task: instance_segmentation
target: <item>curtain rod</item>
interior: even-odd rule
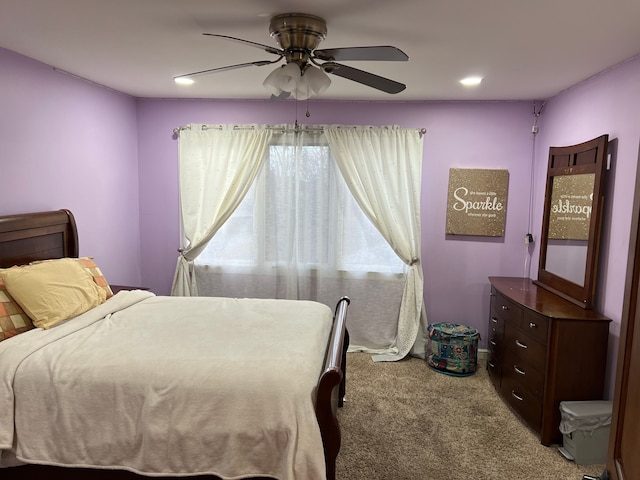
[[[312,127],[304,125],[300,125],[296,122],[293,128],[286,128],[275,126],[267,125],[265,129],[273,130],[284,133],[289,133],[293,132],[296,133],[300,131],[311,132],[324,132],[324,127]],[[256,127],[252,125],[234,125],[233,130],[246,130],[255,129]],[[223,125],[203,125],[201,125],[201,130],[216,129],[222,129]],[[174,135],[178,135],[180,131],[187,129],[191,129],[191,125],[185,125],[173,129]],[[415,129],[422,137],[426,132],[426,128]],[[335,128],[361,128],[364,126],[338,126]],[[384,127],[378,127],[371,126],[363,128],[386,128]]]

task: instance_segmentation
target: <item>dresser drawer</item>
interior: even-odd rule
[[[541,372],[545,370],[546,356],[547,349],[523,331],[510,324],[506,324],[504,338],[505,350],[512,352],[515,357],[523,364],[535,368]]]
[[[498,337],[494,335],[491,335],[488,341],[488,349],[490,356],[494,358],[496,362],[497,361],[501,361],[503,358],[504,344],[504,340],[502,336]]]
[[[504,326],[505,322],[503,318],[497,315],[496,313],[492,312],[489,321],[489,337],[502,338],[504,330]]]
[[[505,357],[502,366],[502,373],[503,377],[509,377],[515,388],[519,391],[525,390],[538,399],[542,398],[544,391],[544,376],[541,371],[524,362],[516,356],[513,350],[509,350],[505,353]]]
[[[494,353],[496,356],[501,357],[500,353],[504,348],[504,326],[505,322],[501,317],[492,314],[489,320],[488,331],[488,347],[489,351]]]
[[[509,376],[503,376],[501,387],[502,396],[527,423],[536,431],[540,430],[542,415],[542,402],[537,398],[524,389]]]
[[[549,319],[543,316],[525,310],[520,324],[520,328],[525,331],[526,331],[529,336],[543,345],[546,345],[548,341]]]
[[[495,304],[495,315],[506,322],[514,322],[520,325],[522,320],[523,313],[521,308],[517,304],[498,292],[496,292],[494,306]]]
[[[488,355],[486,367],[490,378],[496,389],[500,389],[502,373],[502,363],[500,359],[495,356],[493,352],[490,351]]]

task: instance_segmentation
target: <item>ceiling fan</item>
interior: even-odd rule
[[[198,76],[251,66],[264,66],[277,63],[284,59],[286,63],[275,70],[264,80],[264,85],[272,94],[272,98],[284,99],[292,94],[297,99],[306,99],[312,94],[322,93],[331,84],[327,72],[391,94],[399,93],[407,87],[403,84],[371,73],[338,63],[336,61],[408,61],[408,56],[398,48],[391,46],[372,46],[317,49],[320,42],[326,38],[327,29],[325,20],[317,16],[298,13],[278,14],[271,18],[269,30],[271,37],[275,38],[279,48],[225,35],[207,33],[203,34],[255,47],[278,57],[273,60],[263,60],[226,66],[185,74],[173,78],[178,81]]]

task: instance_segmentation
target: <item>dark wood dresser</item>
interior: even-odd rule
[[[547,446],[561,442],[559,405],[561,401],[600,400],[603,396],[608,340],[609,319],[592,310],[586,310],[534,284],[531,279],[512,277],[488,277],[491,284],[491,310],[489,319],[487,368],[492,382],[501,396],[540,436],[542,444]]]

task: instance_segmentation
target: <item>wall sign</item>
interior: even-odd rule
[[[553,179],[549,220],[548,239],[579,240],[588,240],[593,198],[595,174],[583,174],[556,176]]]
[[[452,168],[449,172],[449,184],[447,208],[446,235],[504,236],[507,202],[508,182],[509,170],[467,169],[456,169]]]

